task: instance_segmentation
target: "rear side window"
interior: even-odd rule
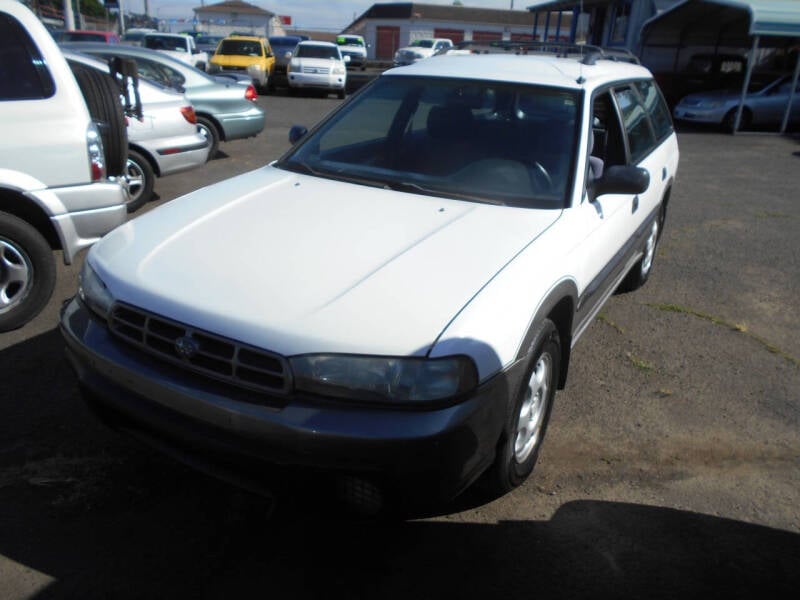
[[[40,99],[51,97],[55,92],[55,84],[38,49],[25,29],[17,20],[6,14],[0,14],[0,101]]]
[[[641,97],[646,111],[649,114],[656,138],[659,142],[671,134],[673,127],[669,111],[664,100],[657,87],[653,81],[640,81],[635,84]]]
[[[655,139],[649,124],[646,111],[638,96],[632,88],[626,87],[615,90],[615,95],[622,119],[628,138],[631,163],[636,164],[655,147]]]

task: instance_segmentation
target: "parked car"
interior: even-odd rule
[[[249,77],[235,74],[213,75],[206,73],[164,54],[149,49],[122,45],[111,47],[104,44],[90,43],[64,44],[63,47],[107,60],[117,57],[135,60],[139,76],[183,92],[194,107],[199,128],[209,141],[209,158],[216,156],[219,143],[256,136],[263,130],[265,123],[265,113],[256,103],[258,95]],[[239,77],[246,79],[246,85],[239,85]]]
[[[0,0],[0,140],[0,333],[20,327],[35,317],[49,302],[56,280],[55,250],[62,250],[64,263],[70,264],[78,253],[125,220],[127,192],[123,178],[127,145],[123,108],[119,100],[120,90],[109,76],[83,72],[73,75],[51,35],[37,17],[23,4],[15,0]]]
[[[206,52],[209,56],[213,55],[218,45],[225,38],[223,36],[203,34],[195,37],[196,46],[199,51]]]
[[[741,91],[733,90],[719,90],[688,95],[680,100],[673,112],[675,119],[688,122],[717,125],[728,131],[733,131],[737,111],[741,100]],[[741,118],[740,129],[746,129],[752,126],[774,125],[781,123],[790,99],[792,78],[787,76],[776,79],[764,86],[758,82],[751,84],[749,92],[745,97]],[[800,121],[800,82],[794,92],[790,113],[790,122]]]
[[[296,92],[300,90],[319,90],[337,94],[339,98],[344,98],[346,94],[346,88],[347,74],[346,65],[349,61],[349,57],[343,58],[337,45],[329,42],[303,41],[297,45],[293,53],[286,53],[290,63],[287,67],[287,75],[290,92]]]
[[[156,33],[149,33],[144,35],[141,41],[141,46],[164,53],[173,58],[202,70],[206,70],[209,60],[208,53],[196,49],[194,37],[182,34]]]
[[[117,33],[106,31],[80,30],[63,31],[58,41],[69,42],[87,41],[94,42],[99,42],[112,44],[116,44],[120,43],[120,39]]]
[[[129,28],[122,36],[121,43],[129,45],[141,46],[141,42],[144,36],[149,33],[158,33],[157,29],[149,28]]]
[[[680,99],[689,94],[721,89],[741,89],[743,83],[747,65],[747,57],[743,55],[726,53],[721,54],[705,53],[698,53],[692,55],[684,68],[676,72],[664,72],[656,73],[655,77],[670,107],[674,107]]]
[[[270,86],[273,87],[277,85],[288,86],[287,69],[293,52],[298,44],[303,41],[301,37],[297,36],[270,36],[269,41],[270,45],[275,56],[275,61]]]
[[[556,390],[566,383],[572,348],[615,290],[641,287],[651,274],[680,155],[669,112],[648,69],[588,52],[583,56],[491,55],[445,56],[387,72],[308,132],[295,125],[289,135],[295,145],[277,162],[179,198],[117,229],[88,253],[77,296],[65,309],[60,320],[68,355],[89,405],[108,422],[197,465],[216,466],[218,473],[257,475],[269,463],[335,475],[362,498],[426,500],[452,498],[482,476],[499,494],[521,484],[532,471],[543,442]]]
[[[395,53],[393,62],[394,66],[401,66],[408,65],[432,56],[438,53],[445,52],[454,45],[450,39],[440,38],[426,38],[412,41],[408,46],[398,49]]]
[[[367,47],[364,38],[359,35],[340,35],[336,37],[336,42],[343,56],[349,56],[349,61],[348,66],[353,67],[359,67],[362,71],[366,69],[367,59]]]
[[[125,170],[129,191],[128,212],[133,212],[152,199],[155,182],[155,178],[202,166],[207,160],[209,150],[208,139],[198,130],[194,109],[183,94],[145,79],[139,79],[139,90],[142,106],[142,117],[128,119],[128,155]],[[71,65],[78,64],[103,72],[109,71],[107,64],[92,57],[64,49],[64,54]]]
[[[274,70],[275,58],[269,42],[264,38],[253,36],[232,35],[221,41],[210,61],[213,69],[246,73],[251,77],[254,84],[262,91],[266,91],[270,85],[270,80]]]

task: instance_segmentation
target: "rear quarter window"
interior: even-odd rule
[[[55,84],[37,47],[26,30],[17,20],[6,14],[0,14],[0,101],[40,99],[51,97],[55,92]]]

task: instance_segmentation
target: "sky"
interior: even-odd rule
[[[348,25],[372,5],[386,0],[244,0],[279,15],[288,15],[292,17],[292,26],[300,29],[340,30]],[[194,15],[192,9],[201,6],[200,0],[149,0],[150,15],[157,18],[187,18]],[[460,0],[464,6],[478,8],[510,9],[512,0]],[[145,0],[123,0],[126,12],[143,13]],[[528,6],[535,3],[527,0],[513,0],[514,9],[523,11]],[[446,5],[451,4],[453,0],[421,0],[421,3]],[[205,0],[205,5],[213,4],[223,0]]]

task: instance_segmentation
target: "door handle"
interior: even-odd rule
[[[638,210],[639,204],[639,199],[638,195],[633,197],[632,204],[631,212],[634,213]]]

